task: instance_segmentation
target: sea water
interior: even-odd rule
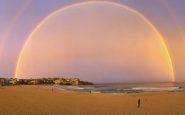
[[[185,83],[111,83],[107,84],[102,84],[88,85],[70,86],[62,86],[60,87],[64,90],[79,91],[83,92],[100,93],[132,93],[149,92],[160,92],[165,91],[169,92],[180,91],[185,91]]]

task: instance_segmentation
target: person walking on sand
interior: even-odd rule
[[[137,102],[137,107],[140,108],[140,106],[141,100],[139,98]]]

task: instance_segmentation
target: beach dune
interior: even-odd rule
[[[118,94],[86,93],[88,92],[74,92],[61,90],[54,88],[53,91],[51,87],[35,86],[9,86],[5,87],[0,87],[0,115],[185,115],[185,93],[183,92],[148,92],[144,93]],[[137,108],[137,100],[141,98],[141,104],[140,108]]]

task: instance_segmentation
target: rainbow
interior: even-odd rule
[[[0,64],[2,60],[2,53],[3,53],[6,41],[10,34],[10,33],[16,24],[16,22],[21,15],[24,11],[31,3],[31,1],[27,1],[29,2],[26,2],[25,6],[21,9],[13,19],[11,23],[12,23],[1,37],[0,42]]]
[[[135,14],[144,20],[151,28],[156,34],[159,38],[164,49],[166,53],[167,54],[165,58],[167,58],[165,59],[169,62],[170,72],[171,70],[170,76],[171,74],[170,78],[173,83],[175,80],[175,74],[174,72],[172,60],[170,54],[168,50],[168,48],[164,40],[164,39],[160,33],[152,23],[144,16],[139,12],[127,6],[112,2],[104,1],[87,1],[89,2],[84,2],[71,5],[65,7],[55,11],[44,18],[35,28],[31,33],[23,46],[18,57],[17,64],[16,64],[14,77],[17,78],[19,77],[19,68],[21,63],[20,63],[22,59],[23,51],[24,53],[25,48],[36,31],[48,20],[56,14],[64,11],[70,8],[72,8],[78,6],[92,4],[97,3],[101,3],[115,5],[118,7],[120,7],[126,9],[131,12]]]

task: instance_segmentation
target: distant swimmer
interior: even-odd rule
[[[140,108],[140,106],[141,100],[139,98],[137,102],[137,107]]]

